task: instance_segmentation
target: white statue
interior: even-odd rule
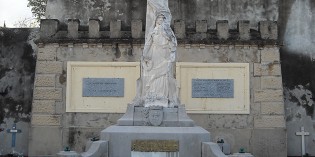
[[[174,68],[176,57],[176,53],[177,41],[175,36],[170,26],[171,16],[170,12],[167,6],[163,5],[163,1],[152,0],[148,0],[148,4],[153,10],[155,21],[149,28],[149,32],[147,32],[145,44],[141,60],[141,65],[142,69],[141,76],[140,80],[138,80],[138,92],[133,104],[142,106],[147,107],[154,106],[173,107],[179,105],[178,94],[176,85],[176,81],[174,77]]]

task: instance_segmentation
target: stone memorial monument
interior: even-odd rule
[[[243,2],[229,2],[225,4],[222,0],[175,1],[157,0],[144,3],[140,0],[124,0],[110,1],[94,0],[70,1],[49,0],[47,6],[47,19],[41,21],[40,37],[37,41],[38,50],[36,61],[28,156],[51,156],[67,147],[85,156],[148,156],[152,155],[167,156],[205,156],[214,152],[222,153],[216,143],[207,143],[211,140],[224,139],[231,147],[231,153],[237,152],[241,147],[258,157],[264,157],[267,150],[270,156],[286,156],[287,152],[282,79],[279,49],[277,22],[265,14],[257,16],[255,12],[242,8]],[[277,15],[276,11],[268,9],[272,4],[265,5],[263,1],[248,6],[263,7],[268,12]],[[100,140],[93,143],[88,140],[95,137]],[[226,9],[226,5],[231,5],[233,9]],[[67,154],[76,154],[73,152],[63,152]],[[186,113],[191,114],[192,121]],[[261,19],[268,20],[257,23]],[[242,19],[247,21],[237,21]]]
[[[119,119],[117,125],[111,126],[102,131],[100,141],[94,142],[88,151],[82,154],[82,156],[105,157],[150,157],[154,156],[163,157],[210,157],[225,156],[221,151],[216,143],[210,143],[210,133],[204,129],[195,125],[193,121],[187,115],[184,106],[179,102],[178,91],[174,74],[175,68],[177,40],[170,26],[171,18],[171,13],[168,7],[168,0],[148,0],[147,10],[145,44],[141,60],[141,76],[137,81],[137,91],[136,96],[132,102],[128,104],[127,110],[123,117]],[[63,156],[61,152],[58,156]]]

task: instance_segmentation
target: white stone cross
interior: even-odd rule
[[[302,138],[302,156],[305,155],[305,136],[308,136],[309,134],[309,132],[305,132],[304,129],[304,127],[301,127],[301,132],[296,132],[296,133],[297,136],[301,136]]]

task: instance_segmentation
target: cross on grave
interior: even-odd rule
[[[10,146],[15,147],[16,135],[17,133],[21,133],[22,131],[20,129],[16,129],[16,124],[14,123],[12,127],[12,129],[7,129],[7,133],[12,133],[12,145]]]
[[[296,132],[296,133],[297,136],[301,136],[302,138],[302,156],[305,155],[305,136],[308,136],[309,134],[309,132],[305,132],[304,129],[304,127],[301,127],[301,132]]]

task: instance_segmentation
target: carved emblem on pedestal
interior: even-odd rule
[[[152,126],[160,126],[162,124],[164,116],[163,107],[161,106],[150,106],[152,107],[148,107],[144,108],[142,112],[143,112],[143,116],[144,122],[147,124],[145,125]]]
[[[156,126],[160,126],[162,124],[163,120],[163,108],[155,109],[151,109],[150,107],[149,116],[149,123],[150,121],[151,125]]]

